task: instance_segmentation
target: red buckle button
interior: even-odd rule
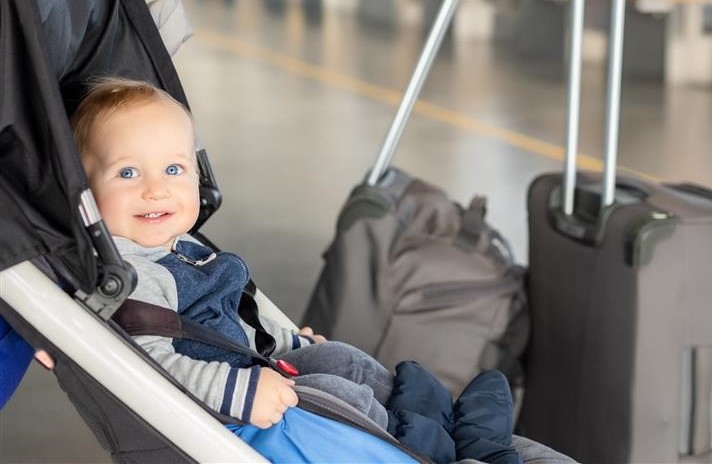
[[[276,367],[282,372],[290,376],[295,376],[300,375],[298,371],[293,365],[286,361],[281,359],[276,361]]]

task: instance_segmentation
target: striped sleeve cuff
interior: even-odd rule
[[[225,388],[222,406],[221,404],[220,413],[236,418],[245,422],[249,422],[250,417],[256,393],[257,384],[259,379],[260,371],[260,367],[256,365],[249,368],[232,368],[229,373]]]
[[[303,335],[293,334],[292,337],[292,350],[303,347],[308,346],[316,342],[311,338]]]

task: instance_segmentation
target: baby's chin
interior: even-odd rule
[[[131,238],[134,242],[143,247],[148,248],[164,248],[170,251],[176,237],[171,237],[167,239],[159,238]]]

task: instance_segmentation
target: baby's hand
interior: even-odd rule
[[[317,344],[326,342],[327,340],[324,336],[320,335],[314,333],[311,327],[305,326],[300,330],[299,335],[303,335],[312,338]]]
[[[293,389],[295,382],[282,376],[271,368],[263,367],[261,369],[250,419],[250,423],[262,429],[268,428],[282,420],[283,415],[289,407],[296,406],[298,401],[297,395]]]

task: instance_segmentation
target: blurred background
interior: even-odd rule
[[[352,188],[361,181],[376,158],[439,5],[439,0],[182,0],[195,33],[173,57],[191,105],[202,143],[208,152],[224,198],[222,208],[202,230],[220,247],[244,255],[259,287],[298,324],[322,265],[321,256],[332,238],[338,211]],[[568,1],[547,0],[462,0],[396,155],[393,164],[440,187],[463,204],[475,193],[488,196],[488,219],[512,242],[518,262],[527,263],[526,189],[536,174],[559,170],[563,159],[566,93],[565,80]],[[663,181],[689,181],[712,187],[712,1],[637,0],[627,2],[619,155],[620,169]],[[111,462],[57,386],[52,374],[33,364],[13,400],[0,412],[0,463],[86,463]],[[588,1],[586,16],[580,145],[582,168],[599,169],[604,140],[605,68],[610,1]]]

